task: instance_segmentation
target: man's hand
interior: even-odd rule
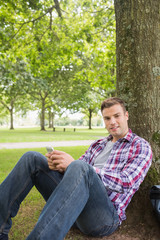
[[[56,150],[52,151],[54,152],[48,153],[46,155],[49,167],[52,170],[56,170],[60,172],[64,172],[71,162],[74,161],[73,157],[70,155],[64,152]]]

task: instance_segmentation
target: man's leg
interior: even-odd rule
[[[85,234],[95,237],[100,237],[107,236],[111,234],[118,228],[119,224],[119,217],[113,204],[109,198],[105,187],[103,183],[99,177],[95,172],[93,175],[93,181],[91,187],[90,185],[89,194],[89,198],[83,210],[77,219],[75,225]]]
[[[65,236],[75,221],[77,220],[77,224],[81,231],[87,234],[89,234],[101,236],[105,235],[110,234],[118,227],[118,217],[114,208],[107,195],[105,188],[103,184],[95,172],[93,168],[84,162],[78,160],[71,163],[66,170],[66,171],[62,180],[58,185],[48,200],[45,206],[35,227],[26,240],[52,240],[50,239],[62,240]],[[94,216],[94,223],[92,224],[93,218]],[[89,214],[89,217],[86,216]]]
[[[37,152],[28,152],[24,154],[14,168],[5,180],[0,185],[0,233],[8,234],[10,228],[12,224],[11,218],[17,215],[20,204],[34,185],[35,185],[42,195],[47,200],[57,185],[64,176],[56,171],[49,170],[46,158],[41,154]]]

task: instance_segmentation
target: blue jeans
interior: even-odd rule
[[[66,170],[64,174],[49,169],[46,158],[41,154],[37,152],[26,152],[21,158],[9,175],[2,183],[0,186],[0,233],[8,233],[12,223],[11,217],[16,217],[20,204],[34,185],[42,195],[46,201],[46,204],[43,209],[36,225],[27,238],[27,240],[52,240],[50,239],[62,240],[74,223],[85,234],[93,236],[105,236],[109,235],[115,231],[119,224],[119,219],[115,209],[107,194],[106,190],[101,180],[92,167],[83,161],[77,160],[71,163]]]

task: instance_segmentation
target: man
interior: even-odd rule
[[[23,155],[13,170],[0,186],[0,239],[4,240],[8,239],[8,233],[11,226],[11,218],[17,214],[20,204],[33,186],[34,184],[47,202],[40,216],[36,225],[26,240],[62,240],[73,224],[85,234],[100,237],[109,235],[114,232],[121,223],[126,218],[125,211],[132,197],[137,190],[144,179],[151,164],[152,156],[152,152],[149,144],[143,139],[132,133],[128,126],[128,113],[125,108],[124,102],[118,98],[110,98],[102,102],[101,110],[105,125],[110,135],[107,137],[94,142],[80,159],[75,161],[69,154],[56,150],[50,153],[46,154],[47,159],[39,153],[35,152],[29,152]]]

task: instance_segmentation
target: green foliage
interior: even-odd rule
[[[95,97],[99,99],[102,94],[105,97],[113,93],[115,88],[115,24],[113,2],[108,0],[84,1],[77,0],[77,1],[70,0],[66,1],[55,2],[50,0],[23,1],[19,0],[15,2],[4,0],[1,5],[1,14],[0,21],[2,24],[0,30],[2,55],[5,59],[1,58],[6,70],[1,79],[7,85],[8,83],[8,90],[13,84],[16,93],[21,89],[26,92],[26,96],[30,96],[29,100],[34,106],[41,110],[41,123],[45,124],[45,110],[51,108],[53,113],[60,112],[62,108],[68,108],[77,111],[84,105],[84,95],[95,90],[100,94]],[[22,68],[17,68],[22,62],[27,64],[21,72]],[[11,67],[10,63],[16,66],[16,71]],[[9,69],[7,70],[6,59],[9,65]],[[18,110],[19,103],[14,107]],[[24,99],[19,98],[21,103]],[[6,104],[6,97],[4,101]]]
[[[1,83],[0,88],[0,100],[1,106],[7,110],[10,114],[12,119],[13,117],[13,112],[16,108],[17,111],[21,109],[26,103],[27,99],[27,95],[26,95],[27,91],[26,89],[27,83],[31,75],[26,62],[19,58],[15,58],[13,59],[10,55],[4,54],[3,53],[0,57],[0,79]],[[26,96],[25,99],[24,100],[24,95]],[[11,128],[13,127],[12,125]]]

